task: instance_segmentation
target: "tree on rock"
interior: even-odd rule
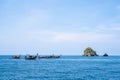
[[[96,52],[97,51],[95,51],[91,48],[89,47],[85,49],[84,52],[84,56],[98,56]]]

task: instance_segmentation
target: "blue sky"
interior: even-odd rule
[[[81,55],[83,54],[83,50],[87,47],[92,47],[97,53],[101,55],[105,53],[107,53],[111,55],[120,55],[120,5],[120,1],[118,0],[0,0],[0,53],[1,55],[8,54],[34,54],[38,53],[43,55],[46,54],[52,54],[73,55]]]

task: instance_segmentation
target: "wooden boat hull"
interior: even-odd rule
[[[46,59],[53,58],[60,58],[60,56],[57,56],[53,55],[51,56],[39,56],[39,59],[46,58]]]
[[[38,56],[25,56],[25,60],[35,60],[37,57]]]
[[[20,59],[20,56],[12,56],[13,59]]]

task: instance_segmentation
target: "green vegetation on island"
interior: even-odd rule
[[[84,55],[82,56],[97,56],[99,55],[95,52],[97,51],[95,51],[91,48],[89,47],[84,50]]]

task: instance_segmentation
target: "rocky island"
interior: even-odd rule
[[[106,53],[102,56],[108,56],[108,54]]]
[[[84,50],[84,55],[82,56],[98,56],[98,55],[94,49],[93,51],[93,49],[89,47]]]

